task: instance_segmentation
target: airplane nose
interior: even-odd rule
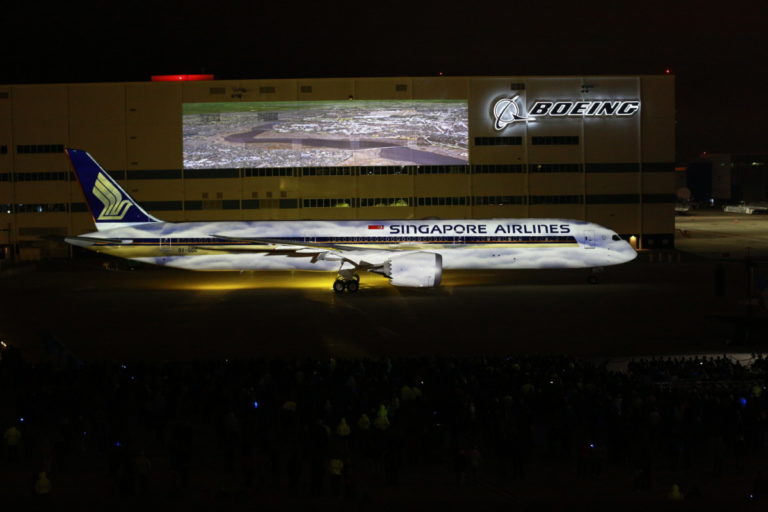
[[[633,247],[628,242],[624,241],[621,249],[622,255],[626,257],[625,263],[633,260],[637,257],[637,253]]]

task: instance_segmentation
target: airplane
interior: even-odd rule
[[[145,263],[198,271],[225,270],[299,270],[334,271],[338,274],[332,288],[336,293],[355,292],[359,289],[359,273],[365,271],[386,276],[395,287],[439,287],[444,269],[516,269],[597,268],[632,261],[638,253],[614,231],[594,223],[576,220],[546,219],[377,220],[342,220],[165,222],[146,212],[96,161],[87,151],[67,148],[66,152],[82,188],[97,231],[64,239],[70,244],[98,252]]]

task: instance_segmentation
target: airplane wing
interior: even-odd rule
[[[237,237],[232,237],[216,234],[212,234],[213,237],[229,241],[240,241],[273,246],[291,247],[312,248],[328,251],[328,250],[343,251],[354,251],[363,249],[364,247],[359,245],[320,243],[307,242],[297,243],[291,240],[281,239],[259,238]]]
[[[208,251],[217,251],[229,253],[264,253],[269,256],[304,257],[316,258],[322,254],[328,253],[330,251],[316,248],[307,248],[298,246],[290,248],[270,246],[246,245],[240,246],[224,245],[220,246],[212,245],[195,245],[194,247]]]
[[[346,261],[359,268],[370,268],[379,266],[384,261],[390,258],[392,253],[398,251],[378,248],[374,250],[360,245],[306,242],[298,243],[292,240],[264,238],[234,237],[216,234],[211,234],[216,238],[229,241],[238,241],[271,246],[272,249],[261,249],[245,246],[238,248],[231,246],[220,248],[228,251],[237,250],[257,252],[268,252],[272,254],[282,254],[294,257],[311,257],[315,259],[333,259],[339,261]],[[206,247],[209,251],[212,247]]]

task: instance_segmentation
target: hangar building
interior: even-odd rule
[[[176,81],[0,86],[0,258],[17,259],[67,256],[69,249],[60,237],[93,231],[93,223],[64,153],[65,146],[88,150],[149,212],[164,220],[501,218],[561,218],[590,220],[615,230],[641,249],[672,248],[674,237],[674,76],[575,76],[419,77],[188,81],[182,76]]]

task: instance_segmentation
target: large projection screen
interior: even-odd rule
[[[343,101],[240,102],[222,103],[186,103],[183,107],[183,136],[184,168],[191,169],[366,166],[443,165],[468,165],[468,116],[466,100],[393,100],[371,101],[348,100]]]

